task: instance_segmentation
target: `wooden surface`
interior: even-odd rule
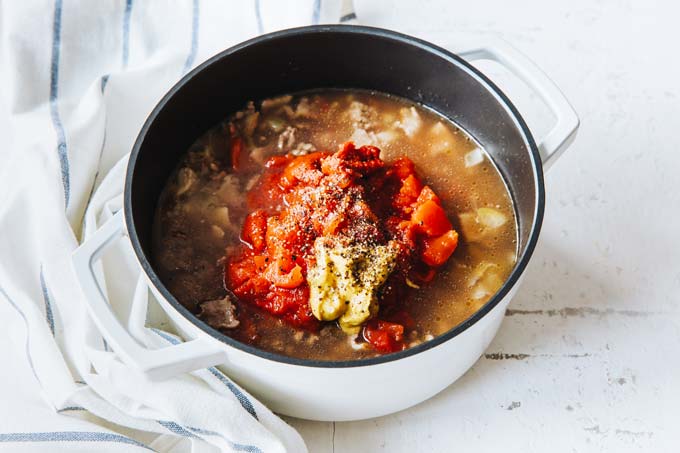
[[[582,126],[575,144],[548,173],[546,216],[541,239],[524,282],[487,354],[459,381],[434,398],[411,409],[379,419],[348,423],[323,423],[289,420],[304,435],[311,452],[412,452],[419,451],[534,452],[609,451],[680,451],[680,323],[678,314],[680,294],[680,62],[668,52],[677,47],[679,7],[675,3],[577,0],[568,2],[508,1],[458,2],[440,1],[421,2],[356,1],[360,23],[396,29],[457,49],[484,38],[502,38],[532,58],[561,87],[580,115]],[[550,126],[550,118],[532,95],[491,66],[487,71],[505,87],[539,138]]]

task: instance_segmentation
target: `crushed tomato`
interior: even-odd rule
[[[248,215],[244,221],[241,237],[242,245],[236,253],[228,257],[225,268],[225,285],[243,301],[265,310],[293,326],[313,331],[320,329],[321,322],[313,316],[309,303],[309,288],[306,280],[307,268],[314,263],[314,241],[320,236],[342,236],[371,245],[385,244],[392,239],[400,245],[396,268],[381,290],[378,318],[369,320],[363,327],[363,337],[377,352],[388,353],[404,349],[404,330],[412,327],[413,322],[405,311],[405,294],[409,287],[406,282],[425,284],[435,277],[437,269],[446,262],[456,248],[458,237],[441,205],[440,199],[429,186],[424,185],[416,173],[414,163],[404,156],[388,166],[380,157],[380,150],[372,146],[356,147],[349,141],[336,153],[316,152],[301,156],[277,156],[269,159],[258,182],[247,194]]]

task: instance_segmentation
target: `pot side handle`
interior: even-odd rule
[[[556,118],[556,123],[547,135],[539,142],[538,147],[544,169],[548,170],[561,154],[570,146],[574,139],[580,123],[578,116],[564,95],[549,77],[528,58],[520,52],[504,42],[495,41],[490,44],[456,53],[467,61],[482,60],[489,60],[497,63],[504,67],[521,80],[540,97],[551,110]]]
[[[95,264],[99,261],[106,250],[125,235],[123,216],[123,210],[120,210],[79,247],[73,252],[72,263],[76,278],[81,288],[90,315],[108,343],[124,362],[133,369],[142,373],[152,380],[163,380],[179,374],[216,365],[225,362],[225,353],[217,345],[213,345],[202,339],[197,339],[159,349],[148,349],[138,343],[122,325],[113,311],[95,274]]]

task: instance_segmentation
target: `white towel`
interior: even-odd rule
[[[87,314],[69,262],[72,251],[121,205],[122,184],[128,153],[145,118],[162,95],[189,69],[221,50],[264,31],[351,18],[350,2],[309,0],[287,1],[271,0],[103,1],[67,0],[0,1],[0,169],[0,364],[0,448],[12,451],[80,451],[105,450],[296,452],[307,451],[299,434],[213,367],[152,385],[135,377],[108,347]],[[129,244],[122,240],[102,263],[109,299],[123,322],[127,324],[137,339],[152,348],[182,340],[152,326],[160,326],[160,315],[146,319],[147,289],[138,285],[139,275]]]

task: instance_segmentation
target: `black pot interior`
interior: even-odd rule
[[[400,96],[423,104],[450,118],[470,133],[490,155],[504,177],[513,198],[519,223],[519,259],[515,270],[505,287],[487,305],[491,308],[509,288],[522,270],[534,245],[542,217],[543,201],[543,183],[540,162],[531,136],[519,115],[504,95],[479,73],[450,53],[417,39],[387,31],[362,27],[336,26],[318,26],[284,31],[260,37],[223,52],[190,73],[169,92],[150,116],[139,137],[130,159],[126,184],[126,217],[132,242],[145,269],[163,290],[150,265],[152,223],[157,202],[165,182],[183,154],[200,135],[251,100],[263,99],[274,95],[324,87],[369,89]],[[415,348],[391,356],[416,352]],[[168,297],[174,305],[180,306],[172,297]],[[456,335],[450,332],[442,337]]]

